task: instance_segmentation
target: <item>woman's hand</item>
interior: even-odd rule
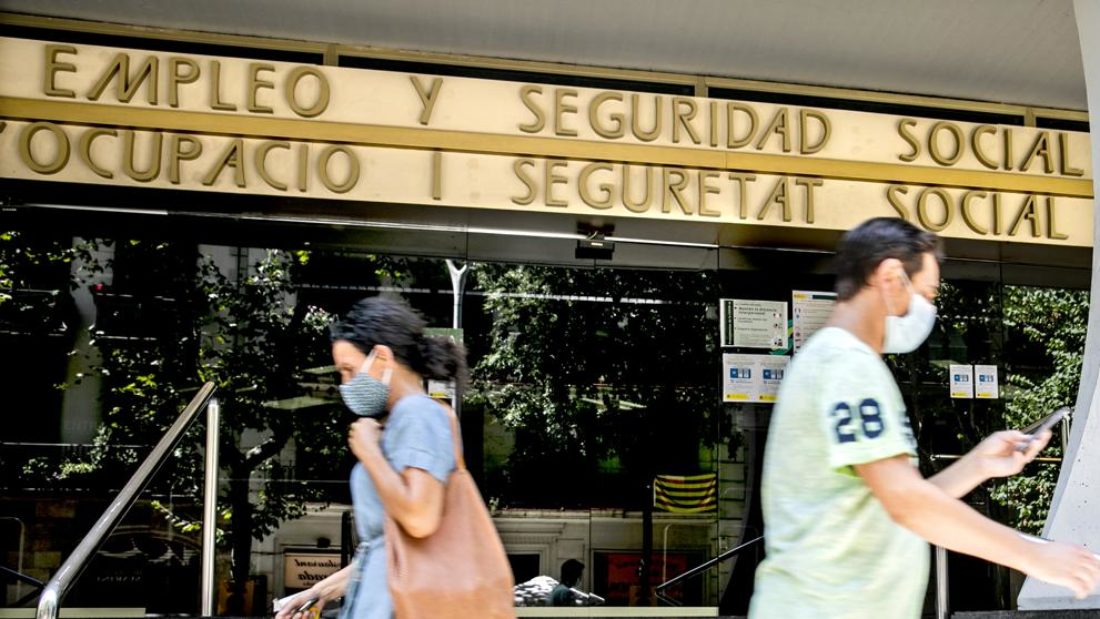
[[[976,446],[968,455],[973,458],[986,478],[1011,476],[1018,473],[1044,449],[1053,434],[1048,430],[1035,437],[1013,430],[994,433]],[[1019,451],[1018,446],[1027,445],[1024,451]]]
[[[286,600],[281,608],[275,615],[275,619],[301,619],[306,613],[298,611],[305,603],[311,600],[318,600],[314,605],[324,605],[323,596],[314,587],[297,594]]]
[[[345,596],[348,581],[355,564],[353,563],[330,575],[306,590],[286,599],[281,608],[275,615],[275,619],[302,619],[306,616],[304,612],[299,612],[300,608],[310,600],[318,600],[309,608],[319,608],[324,606],[326,602]]]
[[[349,446],[353,454],[361,461],[372,450],[378,449],[382,431],[382,426],[375,418],[363,417],[350,425],[348,440]]]

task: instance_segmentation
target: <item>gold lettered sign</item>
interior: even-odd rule
[[[7,178],[264,195],[526,211],[837,230],[847,230],[871,216],[900,216],[949,237],[1017,241],[1091,247],[1091,199],[1037,194],[869,182],[694,168],[492,155],[122,129],[43,122],[8,121],[0,133],[0,176]]]
[[[843,230],[875,214],[897,216],[950,237],[1092,246],[1092,169],[1086,133],[712,99],[190,55],[1,38],[0,53],[0,175],[7,178],[451,206]]]

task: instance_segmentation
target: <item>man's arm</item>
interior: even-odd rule
[[[855,470],[895,522],[934,544],[1010,567],[1045,581],[1070,588],[1078,598],[1086,597],[1100,582],[1100,561],[1083,548],[1061,543],[1033,544],[1023,539],[1013,530],[986,518],[948,494],[936,484],[922,478],[917,470],[910,464],[908,455],[902,455],[853,466]]]
[[[928,479],[933,484],[951,497],[962,498],[976,487],[992,477],[1004,477],[1017,474],[1044,449],[1052,435],[1048,430],[1029,442],[1030,436],[1017,431],[1002,431],[992,435],[950,466]],[[1017,445],[1028,443],[1028,448],[1024,452],[1017,451]]]

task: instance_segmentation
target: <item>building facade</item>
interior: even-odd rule
[[[761,535],[758,474],[775,387],[787,362],[830,306],[832,249],[842,232],[873,216],[902,217],[947,239],[940,328],[917,356],[893,361],[921,442],[922,465],[931,472],[1009,417],[1013,387],[1049,376],[1054,364],[1018,317],[1034,290],[1055,290],[1072,304],[1088,297],[1094,239],[1093,172],[1087,112],[1068,98],[1029,92],[995,101],[838,84],[798,84],[693,71],[642,70],[368,45],[162,27],[151,16],[93,22],[77,11],[61,18],[6,12],[0,24],[0,189],[8,294],[3,313],[5,391],[25,393],[30,403],[12,409],[2,442],[9,565],[44,581],[103,508],[108,495],[205,378],[217,380],[224,393],[220,609],[260,614],[270,599],[303,587],[348,559],[348,458],[341,443],[348,418],[336,395],[322,325],[362,296],[398,293],[470,352],[472,383],[458,394],[468,461],[490,506],[519,582],[558,572],[568,558],[586,565],[580,586],[616,606],[663,606],[656,585]],[[84,605],[136,606],[152,612],[196,612],[200,455],[197,441],[159,475],[123,528],[103,548],[74,597]],[[703,616],[744,611],[760,549],[751,544],[735,558],[664,594]],[[954,607],[979,610],[1012,607],[1018,576],[956,556]],[[952,398],[957,365],[1001,387]],[[971,503],[1003,520],[1013,516],[981,492]],[[231,602],[227,583],[246,572],[245,601]],[[27,585],[10,585],[8,602],[24,597]]]

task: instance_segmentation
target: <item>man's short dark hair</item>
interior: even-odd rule
[[[837,275],[835,289],[839,300],[844,301],[852,298],[864,287],[874,270],[886,259],[895,258],[902,262],[907,275],[911,277],[923,269],[923,254],[932,253],[938,261],[943,259],[942,242],[937,235],[922,230],[901,218],[883,217],[868,220],[845,234],[839,243],[836,264]]]
[[[561,583],[570,587],[577,585],[580,579],[584,567],[583,563],[574,559],[569,559],[562,564],[561,571]]]

